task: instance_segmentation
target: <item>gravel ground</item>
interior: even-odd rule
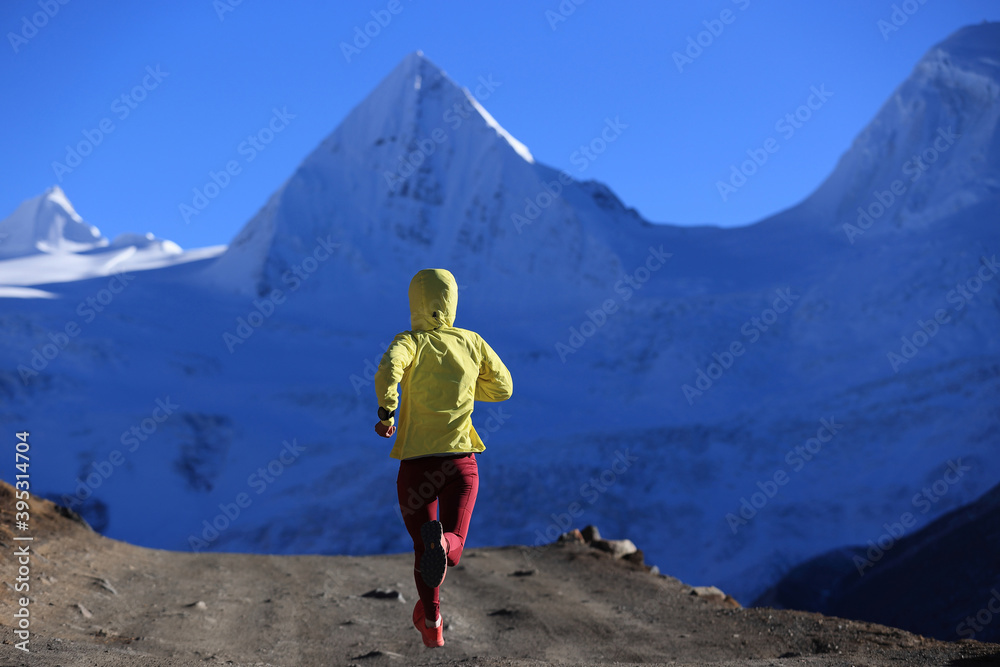
[[[4,552],[0,596],[1,666],[133,666],[214,665],[304,667],[336,665],[446,665],[532,667],[547,665],[802,665],[847,666],[1000,665],[1000,645],[966,641],[950,644],[882,626],[801,612],[734,608],[733,604],[694,596],[690,586],[584,544],[470,549],[458,567],[450,569],[442,592],[446,647],[426,650],[409,620],[415,598],[409,554],[360,557],[259,555],[171,552],[147,549],[104,538],[64,516],[50,502],[32,498],[32,552],[30,567],[31,654],[16,650],[13,629],[18,596],[13,589],[18,567],[14,553],[12,489],[0,482],[0,547]],[[364,597],[375,588],[394,592],[385,597]]]

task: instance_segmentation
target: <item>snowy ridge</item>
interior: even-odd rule
[[[503,137],[511,146],[526,162],[534,163],[534,159],[529,150],[525,145],[508,133],[478,101],[475,97],[468,89],[463,89],[469,102],[482,117],[490,127],[494,128],[499,136]]]

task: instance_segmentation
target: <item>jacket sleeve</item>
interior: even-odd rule
[[[374,378],[375,389],[379,406],[391,412],[397,410],[399,403],[399,398],[397,386],[402,379],[405,370],[410,366],[416,351],[415,343],[408,333],[401,333],[396,336],[381,359]]]
[[[512,396],[513,386],[511,374],[494,350],[479,336],[480,349],[482,357],[479,375],[477,379],[475,393],[475,400],[480,401],[495,402],[504,401]]]

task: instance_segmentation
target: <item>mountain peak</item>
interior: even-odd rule
[[[429,60],[425,55],[423,51],[418,49],[410,53],[403,57],[396,68],[408,68],[412,70],[418,69],[426,65],[435,69],[441,72],[442,70]]]
[[[985,58],[991,60],[994,67],[998,65],[995,59],[1000,41],[1000,22],[983,21],[982,23],[966,26],[958,30],[937,45],[933,50],[940,50],[958,56],[969,56],[980,59]]]
[[[41,195],[25,201],[9,216],[0,222],[0,256],[8,257],[35,254],[41,252],[53,253],[60,252],[77,252],[107,245],[107,241],[97,228],[86,223],[75,210],[62,189],[57,185],[49,188]]]
[[[813,218],[843,229],[852,240],[872,227],[878,235],[895,229],[924,227],[995,196],[1000,192],[1000,143],[996,142],[1000,111],[1000,23],[987,23],[964,27],[927,51],[914,68],[909,77],[896,88],[867,127],[862,130],[826,181],[804,202],[780,217],[787,219]]]
[[[444,71],[418,50],[407,55],[345,119],[330,138],[334,140],[355,140],[363,138],[379,145],[382,141],[404,146],[432,136],[436,130],[458,129],[460,125],[466,124],[468,128],[488,128],[520,157],[531,164],[535,161],[527,147],[506,131],[481,104],[499,84],[490,77],[482,77],[486,84],[478,87],[479,97],[450,78]]]
[[[422,50],[416,50],[404,56],[393,70],[387,75],[383,81],[392,80],[396,83],[409,81],[413,82],[426,74],[430,74],[447,78],[443,70],[427,58]],[[413,83],[414,89],[420,89],[419,84]]]
[[[212,282],[241,291],[275,287],[321,239],[331,236],[341,244],[335,269],[324,269],[324,274],[344,273],[338,280],[355,281],[374,272],[384,260],[403,272],[413,272],[427,265],[444,265],[473,274],[487,269],[521,277],[534,273],[594,276],[614,269],[617,261],[598,231],[585,229],[580,212],[567,204],[576,185],[571,178],[560,181],[557,172],[536,163],[527,147],[507,132],[483,105],[500,84],[492,75],[480,76],[472,91],[457,84],[421,52],[409,53],[300,165],[297,170],[235,238],[226,253],[210,270]],[[541,250],[520,241],[514,221],[539,194],[543,203],[533,229],[548,228],[550,237],[575,250],[568,258],[557,245]],[[564,194],[555,206],[548,207],[555,187]],[[590,196],[583,195],[585,208],[597,208]],[[581,270],[579,264],[592,262],[602,268]],[[604,212],[593,211],[593,218],[603,220]]]
[[[935,82],[939,85],[972,88],[988,93],[990,88],[995,92],[1000,79],[1000,23],[984,23],[963,27],[931,48],[918,63],[911,77]]]

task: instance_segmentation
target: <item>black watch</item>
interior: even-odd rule
[[[395,410],[391,411],[391,412],[380,406],[378,409],[378,416],[381,421],[387,421],[393,418],[395,414]]]

